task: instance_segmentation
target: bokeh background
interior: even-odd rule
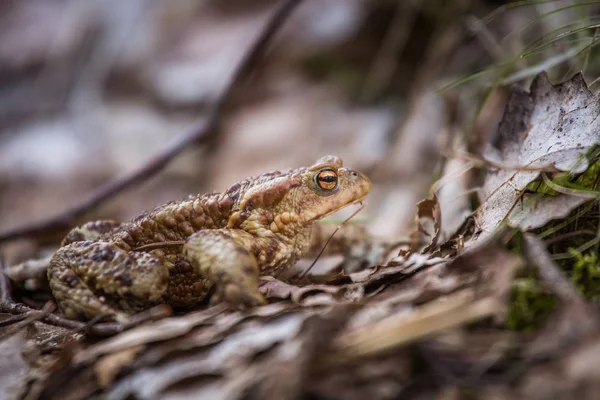
[[[373,235],[392,241],[406,236],[419,200],[429,195],[432,184],[439,179],[448,159],[457,158],[456,149],[476,155],[493,134],[505,105],[507,84],[527,85],[532,75],[546,68],[555,82],[582,69],[593,90],[600,65],[594,52],[598,5],[573,6],[571,1],[552,1],[509,3],[487,0],[306,0],[295,10],[247,81],[237,88],[232,103],[223,111],[221,129],[210,145],[191,146],[162,171],[101,205],[75,223],[98,218],[128,219],[163,202],[185,198],[188,194],[220,190],[243,178],[272,170],[308,165],[326,153],[341,156],[346,164],[367,173],[375,181],[367,209],[361,214]],[[0,2],[0,233],[51,216],[85,200],[95,188],[142,165],[207,112],[224,89],[235,68],[278,4],[271,0],[240,1],[226,0],[22,0]],[[37,255],[47,246],[55,248],[62,232],[51,238],[19,240],[4,244],[1,250],[9,265]],[[469,165],[454,176],[472,182]],[[469,200],[469,182],[453,196]]]

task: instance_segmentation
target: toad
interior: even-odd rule
[[[74,229],[67,235],[49,263],[47,272],[51,289],[63,314],[69,318],[84,320],[102,316],[112,320],[125,321],[134,313],[160,303],[166,303],[177,308],[195,305],[212,293],[211,302],[224,301],[233,308],[244,308],[266,304],[258,288],[259,275],[276,276],[295,264],[310,249],[311,231],[315,222],[351,204],[362,202],[370,191],[371,181],[360,172],[344,167],[341,158],[326,155],[311,166],[281,172],[277,171],[246,179],[233,185],[223,192],[191,196],[186,200],[164,204],[128,222],[100,221],[90,222]]]

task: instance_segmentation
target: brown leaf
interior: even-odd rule
[[[410,253],[419,252],[425,253],[432,249],[437,244],[437,240],[440,232],[441,222],[441,218],[440,207],[435,193],[431,198],[422,200],[417,203],[417,215],[415,218],[415,229],[411,235],[411,243],[409,251],[401,251],[400,254],[403,255]]]

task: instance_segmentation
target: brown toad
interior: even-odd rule
[[[369,192],[371,184],[365,174],[343,167],[341,158],[327,155],[312,166],[281,172],[271,172],[236,183],[224,192],[194,196],[184,201],[168,203],[143,214],[132,221],[120,224],[110,221],[91,222],[71,230],[48,265],[48,276],[51,289],[64,315],[70,318],[86,319],[104,315],[111,319],[126,320],[128,315],[156,304],[165,303],[175,306],[190,306],[204,299],[214,283],[216,289],[212,300],[223,300],[235,307],[249,307],[266,303],[257,288],[259,275],[276,275],[290,267],[309,250],[312,226],[316,221],[348,205],[362,201]]]

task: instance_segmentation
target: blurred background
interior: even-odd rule
[[[221,129],[209,145],[190,146],[162,171],[100,205],[74,223],[101,218],[128,219],[163,202],[184,198],[189,194],[220,190],[246,177],[271,170],[304,166],[329,153],[342,157],[347,165],[367,173],[375,183],[362,217],[373,235],[392,241],[406,236],[415,214],[417,202],[430,194],[432,184],[447,173],[451,159],[462,163],[450,177],[461,181],[450,198],[459,201],[462,214],[471,206],[470,188],[476,178],[460,153],[478,154],[493,133],[502,114],[509,84],[527,85],[535,74],[546,69],[554,82],[582,71],[595,90],[600,62],[595,48],[599,6],[595,2],[535,1],[512,3],[488,0],[307,0],[300,3],[273,41],[266,56],[256,65],[251,78],[237,88],[232,102],[223,111]],[[236,67],[279,3],[271,0],[240,1],[226,0],[22,0],[0,2],[0,233],[51,216],[85,200],[100,185],[140,167],[194,122],[204,117],[226,85]],[[44,245],[56,246],[65,230],[51,237],[13,241],[0,248],[9,265],[36,255]]]

